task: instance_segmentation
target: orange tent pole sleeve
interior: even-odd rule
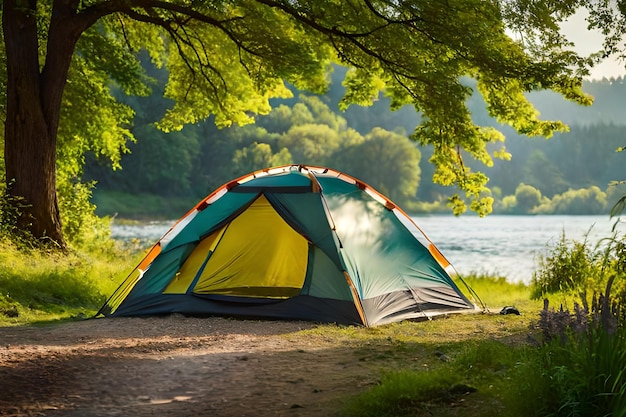
[[[360,298],[349,274],[345,270],[343,273],[350,288],[353,296],[354,302],[358,312],[363,324],[367,327],[368,323],[366,318]]]

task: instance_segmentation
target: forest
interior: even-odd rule
[[[175,218],[217,187],[233,178],[267,167],[293,163],[332,167],[365,181],[411,213],[451,212],[447,201],[456,190],[433,183],[432,145],[422,146],[412,137],[421,117],[410,105],[391,112],[388,98],[381,95],[370,107],[352,105],[345,111],[339,110],[339,103],[346,90],[341,84],[346,69],[335,66],[328,94],[315,95],[292,88],[294,98],[273,100],[273,110],[266,116],[257,116],[254,125],[217,129],[213,119],[186,126],[180,131],[166,133],[155,126],[171,103],[162,97],[167,71],[154,69],[145,58],[143,64],[154,79],[153,94],[147,97],[128,97],[117,91],[118,98],[133,108],[136,116],[132,133],[136,140],[128,145],[129,151],[121,157],[121,169],[112,170],[111,163],[92,154],[87,154],[84,178],[93,188],[93,199],[99,215],[116,215],[122,218]],[[552,138],[520,136],[511,128],[499,124],[487,115],[484,103],[478,94],[467,102],[477,125],[495,127],[506,135],[505,149],[499,144],[490,148],[490,152],[511,154],[487,166],[467,157],[467,165],[489,176],[488,188],[493,200],[493,212],[497,214],[605,214],[624,193],[623,155],[618,152],[626,143],[626,127],[623,110],[626,99],[626,86],[623,78],[584,81],[583,90],[594,97],[594,105],[586,107],[566,101],[555,92],[530,92],[528,97],[538,110],[542,119],[564,121],[569,127],[569,131],[555,134]]]

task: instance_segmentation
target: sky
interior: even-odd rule
[[[561,26],[564,34],[575,43],[577,51],[582,54],[588,54],[597,51],[600,47],[602,43],[602,35],[597,31],[590,32],[586,29],[587,25],[585,18],[585,14],[580,12],[575,14],[572,18]],[[591,70],[591,79],[598,79],[622,76],[626,75],[625,62],[614,59],[608,59],[603,62]]]

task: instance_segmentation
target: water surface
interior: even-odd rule
[[[482,218],[471,215],[457,217],[444,215],[417,216],[412,218],[453,265],[462,276],[473,272],[499,274],[514,282],[521,281],[529,283],[536,268],[538,256],[547,254],[549,247],[559,241],[564,232],[567,239],[583,240],[587,236],[588,241],[593,245],[601,239],[611,235],[611,230],[615,222],[607,216],[514,216],[492,215]],[[148,246],[154,243],[173,225],[174,221],[166,221],[141,224],[122,225],[113,224],[112,233],[114,238],[122,240],[138,239],[141,243]],[[621,222],[619,229],[623,234],[626,230],[626,226]]]

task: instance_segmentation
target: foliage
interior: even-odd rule
[[[532,298],[537,299],[550,295],[559,293],[580,294],[586,299],[587,291],[595,289],[602,285],[606,276],[603,269],[604,265],[601,258],[602,252],[597,248],[591,248],[589,241],[570,241],[562,234],[561,239],[550,247],[547,255],[539,256],[537,270],[533,273],[532,284]]]
[[[12,196],[6,193],[6,189],[3,181],[0,185],[0,239],[8,239],[10,240],[19,247],[31,247],[32,237],[27,230],[16,227],[17,220],[23,208],[26,204],[22,198]]]
[[[421,155],[415,144],[411,143],[406,136],[384,130],[380,128],[375,128],[365,136],[362,142],[351,146],[347,146],[342,150],[333,155],[334,165],[349,174],[366,182],[401,206],[414,199],[420,182],[420,174],[419,163]]]
[[[95,207],[90,201],[92,193],[93,184],[87,184],[79,182],[73,183],[60,182],[58,191],[60,198],[60,207],[62,215],[64,234],[73,247],[82,249],[87,251],[102,250],[113,245],[113,243],[110,239],[110,219],[103,217],[98,217],[95,212]]]
[[[187,127],[180,134],[188,137],[198,152],[185,152],[184,139],[151,130],[148,137],[143,131],[134,130],[139,143],[131,145],[132,153],[122,157],[123,170],[112,172],[100,169],[93,159],[89,161],[85,172],[100,183],[95,201],[101,206],[103,200],[99,194],[112,195],[114,189],[138,194],[157,193],[162,196],[175,195],[198,200],[211,190],[209,186],[217,187],[233,178],[265,167],[294,163],[330,166],[362,179],[404,207],[414,200],[420,179],[419,161],[420,152],[406,135],[377,128],[364,135],[346,126],[346,121],[319,98],[300,95],[300,100],[290,107],[283,104],[279,105],[266,117],[259,118],[257,125],[217,130],[205,124]],[[112,211],[102,206],[98,212],[112,214],[119,212],[127,216],[128,210]],[[138,207],[146,217],[152,209]],[[137,115],[145,115],[145,110],[138,106]],[[123,200],[123,194],[116,194]]]
[[[370,109],[352,107],[342,114],[338,113],[335,96],[341,96],[342,88],[336,81],[325,96],[307,96],[299,94],[298,99],[280,101],[267,116],[257,117],[256,126],[234,127],[218,130],[208,122],[185,127],[183,131],[166,134],[154,128],[139,127],[133,130],[137,143],[128,144],[132,153],[122,155],[121,163],[124,169],[113,172],[97,163],[94,158],[88,158],[85,179],[96,179],[99,185],[95,192],[125,191],[133,194],[150,192],[166,197],[172,194],[195,201],[230,179],[251,171],[232,162],[236,152],[249,152],[253,143],[270,145],[272,156],[291,151],[278,145],[279,138],[286,143],[302,143],[288,137],[291,127],[308,125],[317,131],[319,125],[331,128],[323,141],[331,140],[329,146],[337,150],[323,156],[316,154],[313,146],[306,145],[312,161],[322,161],[324,165],[354,174],[379,190],[394,188],[391,174],[386,182],[373,181],[369,178],[383,178],[385,172],[395,172],[411,155],[400,150],[406,141],[387,141],[379,162],[367,164],[343,156],[357,151],[367,135],[372,135],[376,129],[367,130],[367,126],[379,126],[387,132],[405,136],[404,131],[420,119],[407,107],[392,113],[379,101]],[[609,186],[605,192],[589,184],[603,188],[621,172],[619,161],[612,151],[622,141],[624,126],[597,124],[585,126],[573,125],[570,133],[557,135],[549,141],[542,140],[531,144],[512,133],[507,140],[509,149],[517,156],[508,162],[495,162],[494,167],[483,169],[490,179],[495,214],[568,214],[573,211],[582,214],[602,214],[624,194],[623,186]],[[429,161],[432,149],[423,146],[420,150],[419,179],[415,196],[410,190],[416,185],[408,186],[404,196],[394,194],[391,198],[406,210],[413,212],[447,212],[446,201],[452,191],[429,181],[434,172]],[[133,101],[136,118],[142,122],[154,121],[167,102],[155,95]],[[601,91],[594,105],[604,106],[609,94],[608,83],[597,81],[584,84],[589,91]],[[555,175],[539,176],[529,164],[535,159],[527,157],[537,152],[543,155],[542,164],[551,166]],[[288,160],[285,153],[274,162],[267,153],[254,167],[258,169]],[[525,204],[519,205],[515,194],[522,191],[520,184],[525,184],[523,199]],[[477,112],[481,104],[470,103],[470,111]],[[304,128],[291,130],[305,137]],[[356,163],[362,167],[352,172],[350,165]],[[301,152],[294,151],[300,161],[305,160]],[[534,196],[538,191],[541,197],[538,205]],[[397,163],[383,156],[400,158]],[[567,118],[567,113],[558,113],[558,118]],[[621,92],[622,83],[612,85]],[[116,211],[97,210],[112,215]],[[147,211],[133,216],[147,216]],[[159,73],[151,73],[156,79]]]
[[[601,240],[592,246],[586,239],[582,241],[568,240],[563,233],[560,240],[550,247],[547,255],[538,257],[538,269],[534,272],[531,285],[533,298],[537,299],[553,294],[566,294],[575,295],[587,303],[591,294],[600,293],[610,279],[617,274],[621,276],[626,256],[626,251],[624,250],[626,237],[619,237],[616,231],[613,236]],[[626,283],[619,279],[615,284],[619,291],[626,287]]]
[[[540,205],[536,206],[533,212],[539,214],[572,214],[576,215],[585,214],[602,214],[606,212],[607,204],[607,196],[598,186],[593,186],[586,189],[570,190],[555,196],[551,200],[545,199]]]
[[[491,167],[494,158],[510,158],[503,146],[491,152],[486,145],[505,139],[495,128],[475,125],[465,101],[476,91],[483,96],[489,116],[523,134],[549,136],[566,128],[561,122],[543,121],[523,93],[548,88],[575,102],[589,105],[592,98],[581,91],[581,77],[588,73],[589,60],[577,56],[558,31],[558,23],[573,13],[572,2],[558,3],[528,12],[526,0],[509,4],[459,0],[444,4],[434,1],[388,3],[356,2],[239,1],[235,2],[132,2],[112,1],[33,3],[33,11],[6,4],[3,32],[32,42],[20,42],[21,54],[7,47],[6,62],[9,69],[32,63],[30,88],[41,86],[41,94],[33,94],[13,78],[7,80],[7,130],[8,170],[24,192],[30,175],[19,169],[21,160],[37,161],[14,144],[28,141],[35,150],[39,134],[18,137],[20,119],[12,116],[23,110],[40,117],[32,127],[51,137],[47,143],[58,144],[60,169],[67,164],[69,182],[78,181],[85,151],[106,157],[116,167],[133,135],[128,127],[132,114],[127,106],[110,99],[110,80],[127,94],[147,94],[151,84],[136,55],[142,48],[156,66],[168,69],[164,95],[172,101],[157,124],[163,131],[176,131],[211,117],[217,127],[246,124],[271,110],[270,99],[292,96],[285,83],[319,94],[327,88],[331,61],[350,67],[344,81],[346,92],[338,105],[345,110],[353,103],[370,104],[384,94],[393,110],[408,104],[421,114],[421,122],[411,135],[419,144],[433,146],[430,161],[436,165],[433,179],[440,184],[457,186],[461,192],[450,199],[456,213],[464,211],[467,204],[481,215],[490,213],[493,200],[486,189],[487,177],[463,161],[469,157]],[[40,212],[56,230],[56,200]],[[38,168],[37,174],[55,189],[53,167]],[[52,195],[39,189],[31,197]],[[33,228],[44,220],[34,218]],[[44,152],[54,156],[54,146]],[[522,36],[524,43],[510,36]],[[18,99],[28,94],[30,101]]]
[[[234,170],[241,172],[253,172],[268,167],[286,165],[292,163],[292,156],[287,148],[282,148],[278,153],[273,154],[270,144],[253,142],[251,145],[235,151],[232,161]]]
[[[596,186],[579,189],[571,189],[561,194],[554,195],[551,199],[542,195],[541,191],[533,186],[522,183],[516,188],[515,195],[506,196],[499,201],[496,206],[497,213],[524,214],[564,214],[577,215],[592,214],[596,215],[605,213],[608,207],[608,195]]]
[[[542,313],[539,325],[544,335],[544,343],[518,369],[518,375],[523,378],[532,379],[534,384],[524,384],[521,394],[525,398],[536,398],[532,403],[518,404],[521,413],[525,415],[550,416],[626,416],[626,336],[622,312],[624,299],[616,299],[611,296],[609,283],[606,293],[595,300],[590,310],[576,305],[574,315],[563,309],[557,312],[548,309],[547,303]]]
[[[530,212],[534,208],[540,204],[542,197],[541,192],[534,187],[523,183],[519,183],[521,184],[516,188],[515,197],[517,207],[526,212]]]
[[[59,181],[59,195],[63,196],[60,203],[62,208],[64,232],[73,247],[83,249],[87,251],[94,250],[102,250],[107,247],[111,247],[113,243],[110,239],[110,230],[108,218],[99,218],[95,213],[95,207],[90,202],[92,185],[81,183],[70,183]],[[39,246],[30,234],[28,229],[16,227],[17,219],[27,206],[22,198],[9,195],[5,191],[4,182],[0,186],[0,240],[8,240],[20,248],[31,249]]]
[[[530,185],[524,183],[520,183],[515,190],[515,194],[510,196],[505,196],[497,206],[499,212],[518,214],[522,214],[533,213],[537,206],[546,201],[547,199],[543,197],[540,190]]]
[[[574,302],[574,314],[562,307],[557,311],[550,310],[547,298],[538,324],[543,333],[542,344],[533,355],[518,368],[522,378],[533,378],[537,381],[532,385],[524,385],[522,394],[527,398],[537,395],[532,407],[519,405],[527,415],[550,416],[626,416],[626,284],[626,238],[613,235],[590,248],[586,242],[567,242],[564,237],[552,250],[551,254],[540,262],[541,269],[533,279],[533,296],[538,297],[549,295],[559,295],[571,299],[572,292],[581,303]]]
[[[278,146],[282,148],[290,149],[294,163],[307,163],[311,165],[322,165],[325,160],[329,159],[334,152],[339,149],[340,143],[340,132],[339,132],[324,124],[305,124],[291,127],[278,141]]]

